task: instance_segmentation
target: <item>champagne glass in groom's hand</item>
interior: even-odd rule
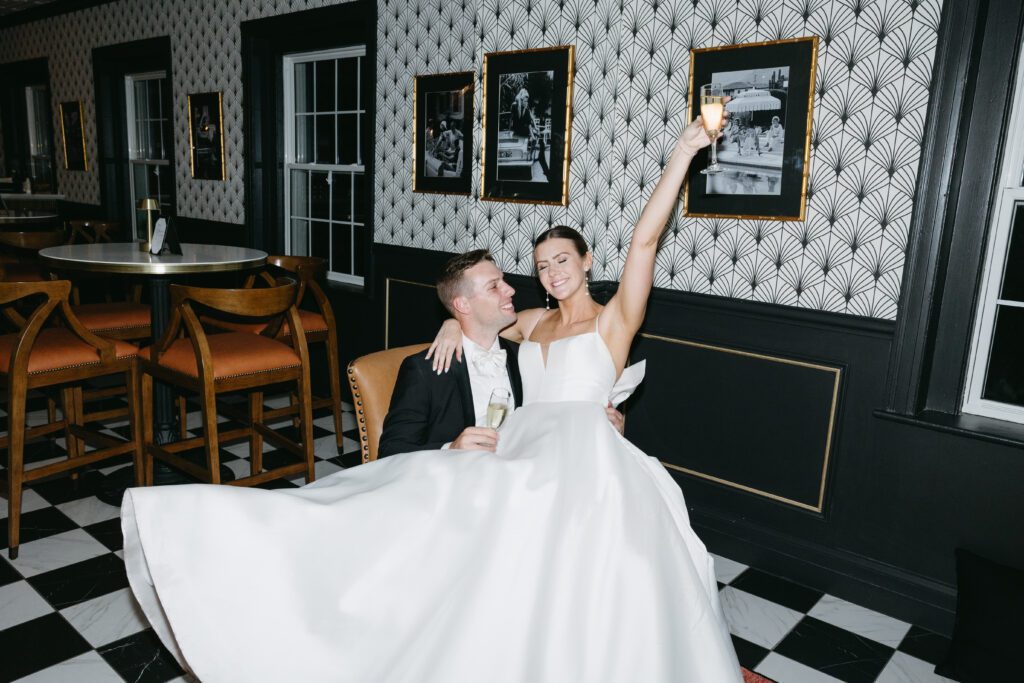
[[[505,419],[509,410],[511,403],[511,397],[510,393],[507,389],[497,388],[492,391],[490,396],[487,408],[486,421],[486,426],[492,429],[498,429]]]

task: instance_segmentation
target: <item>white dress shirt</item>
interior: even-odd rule
[[[509,414],[514,408],[514,396],[508,374],[507,363],[495,368],[493,376],[488,376],[487,362],[481,358],[488,353],[502,350],[496,337],[490,350],[485,350],[463,334],[463,359],[467,366],[472,396],[475,419],[475,426],[486,426],[486,415],[488,402],[493,389],[502,388],[509,392],[510,399]]]

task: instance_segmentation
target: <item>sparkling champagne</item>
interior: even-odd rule
[[[713,140],[717,137],[723,120],[724,110],[724,97],[721,95],[705,95],[701,97],[701,114],[705,130],[709,137]]]
[[[507,403],[492,402],[488,404],[486,418],[487,426],[492,429],[498,429],[503,422],[507,412]]]

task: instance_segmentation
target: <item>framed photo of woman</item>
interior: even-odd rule
[[[190,162],[192,177],[196,179],[215,180],[226,180],[226,168],[224,152],[222,93],[218,91],[188,95],[188,104],[190,153]]]
[[[474,85],[475,75],[472,71],[432,75],[417,75],[414,82],[413,161],[413,191],[470,195],[471,190],[474,116]]]
[[[564,205],[568,202],[568,186],[574,51],[574,45],[484,54],[483,99],[482,200]]]
[[[61,125],[64,155],[64,166],[65,170],[88,171],[84,133],[82,101],[60,102]]]
[[[685,216],[783,220],[803,220],[805,216],[817,43],[817,36],[777,41],[691,50],[690,91],[691,119],[705,107],[716,107],[720,115],[723,99],[728,98],[723,107],[729,114],[715,142],[717,165],[713,166],[708,150],[698,153],[688,177],[685,194]]]

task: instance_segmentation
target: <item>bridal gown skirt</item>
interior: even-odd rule
[[[340,472],[300,489],[273,491],[201,484],[128,490],[122,512],[126,563],[131,586],[158,635],[179,661],[203,682],[242,681],[462,683],[740,682],[741,674],[721,612],[712,560],[690,527],[682,493],[664,469],[611,429],[600,404],[581,403],[533,403],[515,411],[502,428],[498,454],[447,450],[402,454]]]

